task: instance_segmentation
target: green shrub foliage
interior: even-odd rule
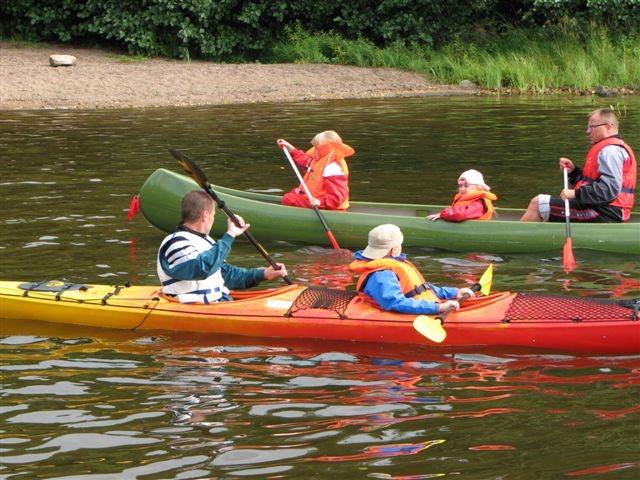
[[[255,58],[266,55],[273,44],[286,38],[287,33],[296,27],[310,34],[333,33],[347,39],[363,39],[381,47],[397,44],[433,47],[447,43],[453,39],[500,34],[514,27],[538,27],[547,31],[566,27],[568,21],[575,32],[587,24],[606,25],[613,34],[633,35],[640,31],[640,0],[382,0],[373,2],[369,0],[214,0],[7,0],[0,3],[0,35],[32,41],[88,42],[92,44],[124,46],[131,53],[152,56],[158,55],[179,58],[208,58],[212,59]]]

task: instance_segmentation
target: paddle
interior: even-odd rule
[[[443,326],[445,320],[455,309],[449,309],[437,317],[422,315],[415,318],[413,324],[415,330],[433,342],[440,343],[445,339],[447,334]],[[471,290],[475,292],[480,291],[485,295],[489,294],[491,289],[493,270],[493,266],[491,263],[480,278],[479,282],[472,286]],[[460,305],[470,297],[465,292],[459,301]]]
[[[236,216],[230,210],[222,199],[215,193],[202,170],[191,160],[182,153],[169,147],[169,152],[179,163],[185,172],[190,175],[203,190],[215,201],[218,206],[232,221],[237,227],[242,228]],[[245,231],[244,235],[249,241],[267,261],[276,271],[280,268],[271,257],[268,253],[257,241],[249,231]],[[287,284],[291,285],[292,281],[287,276],[282,277]]]
[[[563,250],[563,267],[566,272],[571,272],[577,265],[574,255],[573,250],[570,226],[570,215],[569,200],[565,198],[564,202],[565,206],[566,237],[566,239]],[[564,189],[568,189],[568,169],[563,167]]]
[[[302,186],[309,201],[313,209],[317,215],[334,249],[340,249],[339,245],[320,210],[317,205],[312,205],[313,198],[297,167],[285,145],[281,145],[279,144],[283,151]]]

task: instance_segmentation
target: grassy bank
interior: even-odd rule
[[[640,35],[614,39],[603,29],[593,28],[586,32],[560,31],[552,35],[546,32],[516,31],[492,40],[476,43],[465,43],[456,41],[436,50],[425,47],[398,45],[380,49],[366,40],[348,40],[333,34],[310,35],[300,30],[292,31],[287,42],[277,44],[272,51],[272,62],[331,63],[370,67],[388,67],[409,70],[424,74],[435,83],[457,84],[463,80],[469,80],[486,89],[534,93],[547,93],[563,91],[578,92],[590,91],[599,86],[620,90],[640,92]]]

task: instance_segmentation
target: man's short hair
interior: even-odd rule
[[[600,108],[593,111],[589,114],[589,118],[597,114],[600,120],[600,121],[609,123],[617,128],[618,126],[618,119],[615,111],[609,108]]]
[[[181,217],[182,223],[188,223],[197,221],[201,213],[206,210],[213,210],[216,206],[214,201],[207,193],[202,190],[195,190],[186,194],[183,198],[181,204]]]

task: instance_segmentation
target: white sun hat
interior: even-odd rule
[[[376,227],[371,230],[368,235],[368,246],[363,250],[362,255],[370,259],[379,259],[385,257],[392,248],[402,245],[403,239],[403,234],[398,226],[391,224],[384,224]]]
[[[483,175],[478,170],[471,169],[464,172],[459,176],[458,180],[458,184],[462,184],[473,185],[478,186],[486,190],[490,190],[490,188],[484,181]]]

